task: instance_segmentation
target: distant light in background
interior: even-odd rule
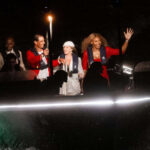
[[[48,9],[48,0],[44,0],[44,9]]]
[[[130,67],[126,65],[124,65],[122,66],[123,72],[124,73],[129,75],[133,74],[133,68]]]

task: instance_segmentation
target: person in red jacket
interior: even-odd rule
[[[34,46],[34,47],[26,52],[27,64],[28,62],[29,69],[33,70],[36,74],[36,78],[42,81],[46,79],[47,79],[47,77],[51,76],[49,62],[50,61],[49,58],[49,50],[46,48],[44,48],[45,44],[45,40],[43,35],[37,34],[34,37],[34,42],[33,40]],[[53,60],[52,62],[53,66],[57,66],[59,64],[58,60]]]
[[[108,46],[106,39],[101,35],[98,33],[92,33],[82,41],[82,47],[83,53],[82,60],[82,64],[85,74],[90,66],[93,62],[100,62],[102,63],[103,73],[102,71],[101,76],[105,78],[109,81],[109,76],[108,76],[106,63],[110,56],[115,55],[119,55],[119,49],[115,49]],[[122,54],[124,54],[128,46],[129,41],[131,38],[134,32],[133,29],[127,27],[126,32],[124,32],[125,41],[122,46]]]

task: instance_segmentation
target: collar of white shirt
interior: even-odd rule
[[[12,53],[15,54],[14,49],[10,50],[5,52],[8,54]]]

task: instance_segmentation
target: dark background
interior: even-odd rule
[[[48,30],[48,23],[46,19],[46,13],[49,12],[54,15],[53,28],[53,36],[52,49],[51,51],[55,54],[59,53],[62,49],[62,44],[67,40],[72,40],[75,44],[80,53],[80,45],[83,38],[93,32],[98,32],[102,34],[108,41],[110,46],[115,47],[120,47],[124,40],[123,36],[123,32],[127,27],[131,27],[134,29],[135,33],[131,41],[128,49],[126,54],[128,58],[135,59],[140,58],[144,59],[148,59],[149,52],[150,14],[150,2],[146,0],[141,1],[131,0],[97,0],[89,1],[91,0],[72,1],[62,0],[64,1],[52,0],[35,0],[27,1],[23,0],[19,1],[11,0],[6,0],[1,2],[0,9],[0,16],[1,20],[0,27],[0,46],[2,47],[4,43],[4,39],[9,35],[13,35],[15,37],[17,45],[21,47],[19,48],[24,52],[32,46],[32,38],[35,33],[40,33],[45,35]]]

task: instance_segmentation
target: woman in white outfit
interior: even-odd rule
[[[62,87],[60,89],[59,94],[62,95],[79,95],[81,92],[80,81],[78,81],[84,77],[84,72],[81,63],[81,59],[74,53],[75,47],[74,43],[72,41],[68,41],[63,44],[63,53],[58,57],[63,60],[65,61],[61,61],[61,69],[67,72],[68,76],[67,77],[67,82],[63,82]]]

